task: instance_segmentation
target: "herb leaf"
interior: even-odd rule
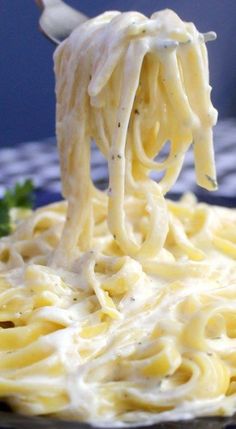
[[[8,205],[4,199],[0,200],[0,237],[2,237],[10,234],[11,230],[10,223],[10,217]]]
[[[12,190],[7,190],[4,195],[0,202],[0,237],[2,237],[11,234],[11,226],[10,209],[15,208],[20,208],[27,209],[32,208],[34,200],[33,189],[34,189],[33,182],[28,179],[22,183],[17,183]]]
[[[22,208],[32,208],[34,198],[33,197],[33,190],[34,188],[33,183],[31,180],[27,179],[25,182],[21,183],[16,183],[15,187],[11,190],[7,190],[5,193],[3,200],[5,200],[9,208],[15,207]]]

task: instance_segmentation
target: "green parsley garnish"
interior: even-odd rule
[[[34,189],[33,182],[28,179],[22,183],[17,183],[13,189],[6,191],[3,197],[0,201],[0,237],[2,237],[10,234],[12,231],[10,212],[11,208],[31,209],[33,207],[34,199],[33,191]]]
[[[11,230],[10,221],[10,217],[8,205],[4,199],[0,200],[0,237],[2,237],[10,234]]]

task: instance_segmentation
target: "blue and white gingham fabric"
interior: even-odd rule
[[[59,164],[55,138],[50,138],[43,140],[23,143],[13,148],[0,148],[0,198],[3,194],[5,189],[9,188],[19,181],[30,178],[34,181],[36,187],[42,191],[57,193],[61,192]],[[219,188],[215,195],[231,197],[236,197],[236,119],[226,119],[218,123],[214,131],[214,136],[218,182]],[[189,151],[186,156],[184,167],[177,182],[173,188],[173,192],[180,193],[188,191],[192,191],[196,192],[200,189],[195,185],[195,177],[193,163],[193,156],[192,151]],[[91,166],[92,178],[98,185],[104,183],[108,176],[107,165],[105,160],[95,146],[92,146],[92,159]]]

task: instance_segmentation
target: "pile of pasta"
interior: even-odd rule
[[[57,103],[57,132],[65,201],[39,208],[25,220],[18,223],[11,235],[0,240],[0,397],[19,412],[36,415],[51,415],[99,424],[145,423],[207,415],[229,415],[235,412],[236,402],[236,211],[196,202],[194,195],[187,194],[176,203],[163,197],[178,177],[187,150],[193,142],[197,182],[204,187],[212,190],[217,188],[212,141],[212,127],[216,121],[216,112],[211,104],[207,57],[205,41],[215,38],[213,33],[200,34],[192,23],[185,23],[173,12],[168,10],[156,13],[149,19],[138,13],[108,12],[81,25],[57,50],[55,56]],[[92,137],[109,162],[109,184],[106,192],[99,191],[90,180],[90,142]],[[158,158],[168,141],[171,145],[168,157],[162,161]],[[157,184],[149,176],[154,169],[164,174]]]
[[[28,414],[49,414],[99,423],[118,421],[138,422],[216,414],[223,415],[234,413],[236,402],[236,270],[235,266],[236,250],[236,211],[197,203],[193,196],[186,196],[179,202],[167,201],[171,222],[165,245],[156,260],[147,259],[144,264],[122,253],[108,228],[106,220],[107,206],[94,199],[95,231],[92,250],[82,254],[69,270],[48,267],[48,259],[58,245],[66,214],[66,202],[61,202],[41,208],[18,227],[12,236],[1,240],[0,311],[0,396],[9,402],[16,410]],[[145,206],[140,203],[138,207],[130,201],[126,207],[127,211],[145,232],[146,226]]]

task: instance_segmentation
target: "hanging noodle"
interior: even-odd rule
[[[188,148],[193,145],[197,183],[210,191],[217,188],[212,139],[212,128],[218,116],[211,104],[207,54],[205,42],[215,38],[214,33],[200,34],[193,24],[184,22],[171,10],[154,13],[150,19],[139,13],[108,12],[81,25],[56,49],[55,60],[57,107],[57,132],[64,201],[37,209],[28,219],[18,224],[13,234],[0,240],[0,396],[19,412],[36,415],[52,415],[110,426],[126,423],[146,423],[208,415],[232,415],[236,409],[236,233],[236,211],[212,206],[196,202],[194,195],[186,195],[178,202],[167,201],[164,196],[178,178]],[[109,184],[106,192],[99,191],[90,179],[90,144],[93,139],[109,163]],[[162,176],[157,183],[149,175],[155,170]],[[161,157],[168,144],[170,148],[165,160]]]
[[[174,184],[180,172],[186,151],[194,141],[194,149],[197,183],[209,190],[216,189],[216,180],[212,140],[212,127],[216,121],[216,112],[211,105],[207,58],[203,36],[199,34],[193,24],[186,24],[170,10],[155,13],[150,20],[138,13],[109,12],[85,23],[64,43],[58,48],[55,57],[55,68],[57,79],[57,129],[64,195],[69,204],[68,215],[61,242],[53,260],[56,265],[68,264],[72,259],[78,242],[81,249],[88,250],[91,246],[91,238],[93,229],[92,200],[94,192],[90,179],[90,141],[92,136],[108,161],[109,167],[109,187],[108,220],[109,228],[123,253],[139,259],[155,257],[163,247],[168,230],[168,216],[164,195]],[[147,235],[138,244],[127,225],[125,210],[125,200],[128,196],[145,201],[149,209],[149,226]],[[168,140],[172,143],[169,155],[165,162],[154,162],[155,158]],[[158,185],[148,177],[151,170],[164,171],[164,176]]]

